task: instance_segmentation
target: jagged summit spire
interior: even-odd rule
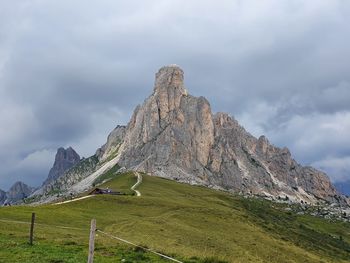
[[[50,170],[48,177],[44,182],[43,185],[47,185],[47,184],[61,176],[66,171],[72,167],[80,161],[80,157],[78,153],[71,147],[69,147],[65,149],[61,147],[57,149],[57,152],[55,157],[55,161],[53,166]]]
[[[155,83],[154,92],[156,92],[160,90],[168,89],[172,88],[178,90],[180,94],[187,94],[187,92],[184,86],[184,72],[179,66],[175,64],[170,64],[172,65],[164,66],[158,70],[157,74],[156,72]]]

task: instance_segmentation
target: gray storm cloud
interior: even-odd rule
[[[109,131],[118,124],[126,124],[134,107],[152,92],[155,71],[163,65],[175,63],[184,68],[186,85],[190,93],[207,97],[215,111],[226,111],[233,115],[254,135],[266,134],[274,145],[289,147],[297,160],[304,164],[312,164],[328,172],[334,181],[343,181],[349,179],[350,161],[350,142],[348,134],[350,127],[350,23],[350,2],[341,0],[307,1],[296,0],[198,1],[173,0],[169,1],[101,1],[90,3],[81,0],[71,1],[16,0],[0,2],[0,156],[2,166],[0,173],[0,188],[6,189],[18,179],[37,186],[45,178],[52,163],[56,147],[72,145],[82,156],[91,155],[104,141]]]

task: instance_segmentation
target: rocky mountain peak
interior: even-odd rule
[[[179,66],[175,65],[172,65],[163,67],[156,73],[154,90],[153,95],[156,99],[160,116],[162,119],[166,116],[169,111],[171,111],[180,106],[181,97],[187,95],[187,92],[184,86],[184,72]]]
[[[19,181],[15,183],[11,186],[11,187],[6,194],[7,199],[3,202],[7,203],[11,203],[9,204],[15,203],[29,196],[34,190],[35,189],[31,187],[20,181]]]
[[[80,157],[75,151],[72,147],[67,147],[69,148],[65,149],[63,147],[59,147],[61,148],[58,148],[55,158],[55,163],[56,161],[58,165],[60,163],[64,160],[68,161],[69,162],[75,162],[80,160]]]
[[[183,72],[178,66],[172,65],[161,68],[156,75],[155,87],[152,95],[141,105],[136,108],[132,117],[126,129],[125,137],[121,148],[120,165],[127,167],[138,167],[138,169],[156,174],[169,174],[171,170],[178,177],[187,180],[193,180],[186,175],[194,166],[203,171],[203,166],[207,166],[210,148],[214,140],[214,128],[211,110],[209,102],[203,97],[196,98],[188,95],[183,84]],[[181,168],[184,164],[186,169]]]
[[[171,88],[177,90],[181,93],[185,93],[184,82],[184,71],[178,66],[174,64],[171,65],[162,67],[156,74],[154,91],[156,92],[162,90]]]
[[[121,167],[192,184],[197,184],[238,193],[258,195],[270,198],[289,200],[299,202],[315,203],[319,201],[338,202],[349,202],[341,197],[325,174],[312,168],[304,167],[296,162],[287,148],[278,148],[271,144],[266,137],[262,136],[258,139],[245,130],[233,117],[225,113],[213,114],[209,103],[204,97],[195,97],[188,94],[184,86],[184,71],[176,65],[161,67],[156,76],[153,93],[142,104],[137,106],[127,126],[117,126],[108,137],[107,143],[97,150],[96,155],[101,163],[106,163],[100,169],[118,163]],[[52,172],[54,177],[60,165],[60,161],[65,154],[60,148]],[[84,184],[93,180],[97,173],[93,173],[90,178],[86,178]]]
[[[48,177],[43,184],[44,185],[45,185],[61,176],[67,170],[72,167],[80,161],[80,157],[72,147],[67,147],[69,148],[65,149],[63,147],[59,147],[61,148],[58,148],[53,166],[50,170]]]
[[[26,184],[20,181],[18,181],[14,183],[10,188],[8,192],[15,191],[17,192],[22,190],[28,187]]]
[[[156,75],[155,85],[153,93],[144,103],[136,108],[129,123],[118,140],[123,137],[118,156],[120,165],[129,168],[185,182],[206,185],[231,191],[279,197],[287,197],[295,201],[302,200],[315,203],[318,198],[334,202],[338,194],[326,175],[314,169],[312,171],[300,165],[293,159],[288,149],[274,147],[264,135],[257,139],[248,132],[232,117],[225,113],[212,114],[210,104],[205,98],[188,95],[184,85],[184,71],[176,65],[169,65],[161,68]]]

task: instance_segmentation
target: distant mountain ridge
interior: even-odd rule
[[[36,191],[32,193],[32,196],[39,195],[50,192],[53,188],[52,185],[56,183],[65,173],[75,166],[80,163],[81,159],[79,155],[71,146],[66,149],[60,146],[57,150],[52,168],[50,170],[47,177],[40,187]]]
[[[34,187],[31,187],[22,182],[18,181],[13,184],[7,192],[0,190],[0,205],[12,204],[21,203],[22,201],[33,193],[35,189]]]
[[[344,204],[349,204],[349,200],[339,193],[329,179],[326,174],[311,167],[303,167],[293,159],[290,152],[287,148],[279,148],[272,145],[265,136],[256,138],[249,133],[232,117],[225,113],[219,113],[213,114],[209,102],[203,97],[196,97],[189,95],[184,85],[184,71],[175,64],[160,68],[156,76],[153,92],[141,105],[137,106],[127,126],[117,126],[108,136],[106,144],[97,150],[95,155],[83,161],[77,163],[58,177],[51,180],[49,190],[72,191],[80,192],[91,187],[95,179],[116,164],[129,170],[134,170],[191,184],[196,184],[238,193],[261,196],[273,199],[283,198],[296,202],[314,203],[319,202],[334,202]]]

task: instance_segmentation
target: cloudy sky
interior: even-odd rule
[[[178,64],[184,69],[186,88],[194,95],[203,95],[211,102],[213,110],[228,112],[241,122],[254,136],[265,134],[274,145],[289,147],[296,160],[303,164],[310,164],[328,172],[333,181],[345,181],[350,175],[350,0],[224,0],[217,1],[195,0],[156,0],[136,1],[102,0],[98,1],[74,0],[0,0],[0,188],[6,189],[18,179],[34,186],[39,185],[47,175],[57,148],[71,146],[82,156],[91,156],[105,140],[109,132],[118,124],[126,124],[135,106],[152,92],[155,72],[163,65]]]

